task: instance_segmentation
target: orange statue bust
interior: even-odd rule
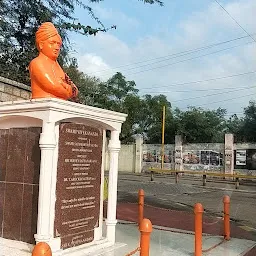
[[[32,99],[41,98],[59,98],[64,100],[73,99],[77,97],[78,93],[78,89],[63,70],[57,61],[60,51],[62,43],[62,40],[57,30],[52,23],[46,22],[41,25],[36,33],[36,44],[39,51],[39,56],[32,60],[29,66],[30,77],[31,79]]]

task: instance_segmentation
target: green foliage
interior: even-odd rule
[[[164,2],[159,0],[140,0],[138,1],[143,1],[145,3],[153,4],[157,3],[161,6],[165,5],[164,4]]]
[[[151,143],[153,144],[157,143],[161,143],[162,133],[162,125],[163,105],[166,109],[166,132],[165,141],[169,143],[173,142],[175,133],[174,132],[173,117],[171,109],[171,103],[167,99],[165,95],[157,95],[152,97],[151,95],[146,95],[142,98],[143,104],[143,110],[142,108],[143,117],[140,122],[140,133],[144,135],[144,139],[145,139],[147,143]]]
[[[28,64],[38,53],[35,44],[35,34],[40,24],[47,21],[51,21],[58,25],[65,17],[71,18],[67,11],[71,9],[66,0],[63,9],[57,8],[54,4],[55,1],[48,1],[50,6],[47,6],[45,1],[29,0],[2,0],[0,13],[1,17],[0,30],[0,75],[21,82],[28,84],[29,83]],[[62,64],[67,56],[68,44],[65,30],[61,29],[61,34],[64,41],[64,46],[60,61]]]
[[[44,20],[52,20],[52,13],[39,1],[33,1],[3,0],[1,3],[0,14],[1,18],[0,29],[0,54],[0,75],[9,78],[22,82],[28,82],[28,73],[26,69],[30,60],[35,56],[36,49],[34,41],[34,35],[39,24]]]
[[[133,141],[133,137],[136,133],[136,128],[139,121],[140,115],[140,107],[141,103],[138,94],[138,90],[134,87],[136,87],[135,81],[127,81],[125,77],[120,73],[118,72],[109,79],[105,84],[99,96],[105,95],[101,98],[98,98],[101,106],[111,110],[126,113],[128,114],[127,119],[122,128],[121,140],[126,143]]]
[[[236,143],[237,142],[240,142],[244,140],[242,132],[243,121],[244,120],[240,118],[235,114],[234,114],[227,120],[226,121],[226,128],[225,133],[230,133],[235,135],[234,139]]]
[[[64,22],[61,26],[62,28],[67,29],[71,31],[73,31],[78,32],[83,35],[92,35],[97,36],[95,35],[99,32],[106,32],[110,30],[111,29],[116,29],[117,27],[116,25],[110,26],[112,27],[105,29],[107,28],[95,28],[97,29],[90,27],[92,26],[85,26],[79,23],[77,24],[72,23],[74,24]]]
[[[241,127],[240,128],[238,131],[238,139],[240,139],[240,141],[249,142],[256,142],[256,104],[254,101],[250,101],[248,106],[244,109],[244,117],[241,121],[240,125],[237,127]]]
[[[102,106],[97,103],[99,102],[98,98],[102,91],[103,85],[101,81],[98,78],[94,77],[90,77],[78,70],[76,59],[74,59],[68,64],[70,65],[64,66],[64,71],[68,74],[71,79],[77,86],[79,90],[79,102],[82,104],[100,107]]]
[[[177,109],[175,114],[176,118],[177,128],[177,134],[182,135],[185,142],[191,143],[202,142],[200,143],[218,142],[222,142],[224,137],[225,125],[225,119],[224,117],[226,110],[222,109],[212,110],[212,111],[194,107],[190,107],[187,111],[181,111]]]
[[[164,5],[164,1],[158,0],[139,0],[137,1],[141,1],[147,4],[160,4],[158,5],[162,6]],[[90,0],[90,2],[97,2],[98,3],[103,1],[105,0]]]

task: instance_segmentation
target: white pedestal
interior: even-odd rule
[[[7,129],[19,127],[42,127],[42,131],[39,142],[41,151],[40,176],[39,187],[38,209],[37,232],[35,235],[36,242],[47,242],[51,247],[53,252],[53,256],[62,255],[88,255],[97,250],[115,245],[116,206],[117,200],[118,155],[120,145],[119,136],[122,124],[126,118],[125,114],[110,111],[61,100],[57,99],[37,99],[39,100],[8,102],[0,103],[0,129]],[[101,178],[100,199],[99,224],[94,230],[94,241],[75,247],[63,250],[61,248],[61,243],[60,238],[56,237],[54,228],[56,193],[57,171],[59,132],[59,125],[63,122],[69,122],[87,125],[89,123],[103,130],[103,140]],[[106,130],[111,130],[111,139],[109,143],[110,159],[109,182],[108,207],[107,216],[107,233],[106,237],[102,237],[103,218],[103,203],[104,167],[105,151],[104,147],[105,143]],[[24,251],[24,242],[15,241],[12,245],[21,244]],[[29,251],[32,246],[27,246]],[[10,244],[12,240],[8,240]]]

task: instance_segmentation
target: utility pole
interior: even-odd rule
[[[164,150],[165,140],[164,142],[165,138],[165,116],[166,112],[165,114],[166,110],[164,105],[163,107],[162,120],[162,144],[161,157],[162,155],[161,160],[161,169],[163,169],[164,165]]]

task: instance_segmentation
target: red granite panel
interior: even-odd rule
[[[23,203],[22,212],[21,233],[21,241],[26,242],[31,244],[35,244],[34,234],[36,234],[37,228],[37,217],[38,209],[37,211],[39,186],[37,185],[31,185],[25,184],[24,186]]]
[[[6,166],[6,181],[11,182],[16,182],[23,183],[24,169],[25,156],[26,142],[27,132],[27,128],[13,128],[9,130],[9,135],[8,152]]]
[[[22,204],[23,186],[22,184],[8,183],[7,183],[5,189],[4,213],[3,216],[3,237],[9,239],[16,240],[20,240],[21,225],[22,215]]]
[[[25,157],[24,172],[24,183],[35,184],[39,184],[39,180],[40,162],[40,156],[39,137],[40,139],[41,128],[36,127],[35,127],[28,128],[26,143]]]

